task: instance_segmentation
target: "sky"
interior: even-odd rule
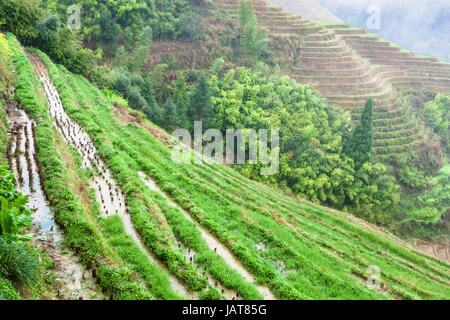
[[[369,32],[377,33],[381,36],[391,41],[399,43],[404,47],[419,53],[436,56],[439,58],[450,62],[450,0],[317,0],[315,1],[352,26],[368,28],[367,21],[369,20],[369,27],[376,27],[375,20],[369,17],[375,18],[375,12],[379,11],[379,29],[369,29]],[[367,11],[370,6],[372,10],[369,14]]]

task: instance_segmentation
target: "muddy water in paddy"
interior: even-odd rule
[[[184,214],[186,218],[194,223],[200,231],[203,238],[211,250],[214,250],[227,264],[230,267],[237,271],[247,282],[255,282],[255,277],[248,272],[242,265],[239,260],[237,260],[227,247],[224,245],[214,236],[207,230],[191,218],[188,212],[182,208],[171,199],[157,186],[155,182],[151,179],[143,172],[139,172],[139,175],[150,189],[157,192],[166,199],[169,205],[177,209]],[[219,291],[224,290],[224,294],[228,299],[239,298],[234,291],[224,288],[213,279],[209,279],[210,284],[218,286]],[[263,285],[258,285],[257,287],[258,291],[262,294],[265,300],[276,300],[276,298],[267,286]],[[191,249],[187,252],[190,254],[195,256],[195,252]],[[189,261],[191,260],[189,255]]]
[[[29,57],[34,67],[35,71],[43,85],[45,93],[48,99],[49,111],[55,122],[56,128],[66,143],[75,148],[82,157],[82,167],[96,170],[100,174],[92,179],[91,184],[95,191],[97,200],[100,205],[100,211],[104,218],[116,214],[120,217],[123,223],[126,233],[132,237],[136,243],[147,256],[149,261],[157,265],[168,273],[171,286],[179,295],[194,299],[198,298],[198,292],[189,292],[181,281],[169,272],[166,266],[162,263],[147,249],[140,236],[135,229],[125,203],[125,195],[115,181],[98,154],[95,146],[86,131],[68,116],[64,109],[57,90],[50,80],[46,67],[41,58],[30,52]]]
[[[70,253],[62,253],[63,245],[63,235],[56,224],[53,215],[42,188],[40,179],[34,138],[35,124],[21,108],[13,101],[7,101],[5,107],[10,125],[10,143],[8,149],[8,161],[17,181],[17,189],[24,195],[28,196],[29,200],[28,206],[33,210],[32,217],[33,244],[41,250],[45,251],[47,255],[53,262],[54,280],[53,288],[57,299],[99,299],[103,298],[91,273],[85,270],[76,257]]]

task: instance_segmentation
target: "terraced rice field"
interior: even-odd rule
[[[77,257],[70,253],[63,253],[63,244],[64,236],[54,219],[51,209],[46,199],[40,180],[35,143],[35,133],[36,125],[23,110],[18,107],[16,103],[9,101],[6,110],[11,127],[10,129],[11,137],[7,154],[8,163],[18,182],[18,190],[24,195],[29,197],[29,206],[33,211],[33,222],[32,229],[34,236],[33,243],[39,248],[45,251],[53,263],[55,272],[55,284],[58,298],[66,300],[71,299],[85,300],[90,299],[99,299],[103,297],[91,273],[86,270]]]
[[[83,78],[53,64],[44,54],[32,52],[27,55],[10,35],[11,47],[16,47],[17,95],[22,106],[36,125],[37,162],[47,200],[70,248],[77,254],[87,270],[91,270],[105,295],[110,298],[177,299],[181,298],[202,299],[444,299],[450,296],[449,264],[419,252],[411,245],[378,228],[345,213],[314,205],[246,179],[228,167],[216,164],[190,165],[176,165],[171,158],[173,144],[164,132],[124,105],[122,99],[110,94],[106,95]],[[367,280],[374,265],[380,269],[379,288],[372,289],[367,286]],[[103,204],[109,195],[111,200]],[[57,199],[65,199],[64,205]]]
[[[426,90],[434,92],[450,92],[450,65],[435,58],[418,55],[397,45],[359,28],[353,28],[346,23],[306,20],[278,6],[274,6],[263,0],[252,0],[260,25],[268,30],[272,45],[277,52],[277,56],[284,58],[278,63],[290,65],[284,71],[301,83],[309,84],[327,98],[330,103],[350,112],[353,120],[357,120],[365,101],[369,98],[373,98],[375,102],[374,115],[376,122],[374,126],[375,157],[380,160],[391,154],[401,154],[407,152],[414,142],[427,134],[420,131],[419,121],[396,97],[395,88]],[[218,10],[235,17],[239,7],[239,0],[214,0]],[[299,56],[292,52],[300,52]]]

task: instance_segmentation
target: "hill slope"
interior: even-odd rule
[[[269,0],[270,4],[279,5],[288,10],[300,15],[305,18],[313,20],[319,20],[337,22],[342,22],[342,20],[322,6],[312,0],[294,0],[296,1],[288,0]]]
[[[171,151],[174,147],[167,134],[148,121],[138,112],[127,109],[125,101],[110,92],[102,92],[80,76],[72,74],[63,67],[54,65],[44,54],[24,51],[11,35],[8,42],[15,49],[14,60],[16,71],[16,98],[36,124],[34,140],[38,150],[36,157],[45,193],[68,244],[80,257],[87,268],[93,269],[100,285],[114,298],[122,299],[119,283],[134,280],[133,290],[125,290],[131,298],[166,298],[187,297],[192,298],[265,299],[447,299],[450,295],[449,264],[420,253],[411,246],[385,231],[345,213],[314,205],[244,178],[230,168],[218,164],[178,165],[171,160]],[[106,266],[127,266],[132,272],[132,277],[108,277]],[[368,289],[366,281],[369,276],[376,276],[379,269],[379,289]],[[25,162],[11,160],[18,154],[9,152],[10,163],[26,177],[27,170],[16,164]]]

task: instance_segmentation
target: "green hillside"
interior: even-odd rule
[[[86,0],[5,0],[0,3],[0,300],[373,300],[446,300],[450,298],[450,184],[449,155],[450,65],[432,57],[422,56],[346,23],[309,20],[261,0],[157,0],[101,2]],[[76,27],[78,9],[84,14]],[[180,164],[181,151],[189,153]],[[239,130],[248,137],[233,137]]]

